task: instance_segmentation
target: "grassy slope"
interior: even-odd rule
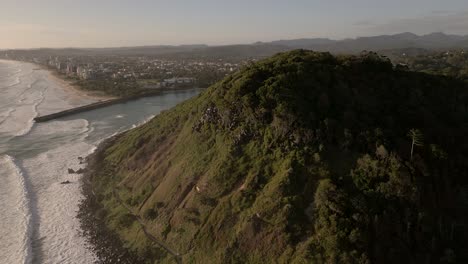
[[[424,132],[426,142],[437,143],[453,157],[459,157],[467,144],[453,141],[461,138],[466,129],[466,108],[454,109],[453,104],[464,105],[468,97],[463,84],[453,80],[414,73],[393,71],[389,64],[371,56],[364,57],[337,58],[325,53],[294,51],[268,59],[226,79],[210,88],[202,94],[160,115],[145,125],[124,134],[106,152],[102,167],[93,178],[95,188],[107,212],[107,224],[119,233],[128,246],[153,260],[161,258],[168,262],[173,260],[146,239],[136,222],[129,218],[112,194],[114,189],[123,200],[144,218],[151,232],[183,255],[183,261],[197,263],[268,263],[275,262],[302,263],[350,257],[356,261],[363,256],[372,260],[379,250],[361,248],[355,244],[374,243],[372,235],[358,243],[354,240],[343,244],[339,232],[355,232],[330,228],[330,219],[348,219],[321,207],[317,200],[323,188],[341,188],[350,197],[372,198],[367,190],[351,180],[352,169],[359,172],[358,158],[367,153],[376,160],[375,147],[382,145],[395,156],[400,167],[419,172],[431,159],[425,148],[418,149],[418,162],[409,163],[407,131],[415,126]],[[399,200],[398,208],[414,208],[416,202],[405,196],[389,197],[388,193],[398,192],[407,186],[391,185],[384,199]],[[433,197],[436,201],[417,205],[431,213],[436,210],[433,204],[443,205],[445,198]],[[409,183],[420,188],[419,199],[427,197],[424,190],[436,187],[414,180]],[[466,184],[458,175],[451,175],[441,196],[455,183]],[[440,170],[455,166],[466,168],[459,163],[448,165],[441,161]],[[366,234],[378,227],[355,227]],[[359,207],[346,204],[349,216]],[[405,175],[407,169],[398,169],[400,175]],[[371,211],[371,204],[366,204],[364,211]],[[386,213],[376,212],[384,218]],[[339,254],[340,250],[352,253]]]

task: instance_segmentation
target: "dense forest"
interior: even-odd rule
[[[144,259],[146,263],[174,263],[174,258],[170,252],[148,238],[142,228],[176,252],[183,263],[468,263],[468,145],[468,83],[453,78],[403,70],[374,53],[336,57],[326,53],[298,50],[280,54],[252,65],[212,86],[200,95],[156,117],[145,125],[119,135],[94,154],[95,161],[90,163],[90,178],[97,200],[102,207],[97,213],[109,229],[117,233],[124,245]],[[129,209],[139,216],[140,222],[129,213]]]

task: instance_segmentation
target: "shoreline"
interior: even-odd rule
[[[82,89],[77,85],[68,80],[62,75],[55,70],[45,65],[25,61],[0,59],[0,63],[2,61],[9,63],[22,63],[31,65],[33,67],[33,71],[43,71],[49,80],[54,83],[65,91],[71,96],[79,97],[81,99],[85,99],[91,101],[102,101],[115,99],[119,98],[114,96],[104,94],[99,92],[94,92],[86,91]]]
[[[5,80],[9,82],[17,80],[14,85],[5,87],[5,93],[12,95],[4,98],[3,103],[11,108],[5,118],[2,128],[12,127],[9,122],[18,123],[10,133],[5,133],[1,140],[5,143],[4,150],[14,159],[17,170],[8,174],[15,175],[25,183],[15,186],[11,185],[16,192],[11,199],[17,199],[18,203],[24,210],[23,214],[28,216],[28,220],[19,228],[15,225],[5,225],[8,229],[12,228],[19,234],[26,234],[24,239],[18,242],[11,240],[12,246],[17,253],[9,252],[6,256],[17,254],[21,254],[34,262],[39,261],[59,263],[66,262],[70,259],[75,259],[75,263],[91,263],[97,259],[82,235],[77,214],[79,203],[84,198],[81,192],[81,186],[74,184],[80,180],[81,174],[70,175],[66,173],[66,167],[81,167],[73,156],[88,155],[94,146],[82,140],[89,129],[88,123],[83,120],[75,120],[38,127],[31,120],[34,116],[87,103],[96,99],[73,91],[71,87],[53,77],[52,73],[35,64],[21,61],[2,61],[1,62],[6,71],[1,73],[6,76]],[[65,186],[60,183],[65,181],[72,184]],[[25,251],[16,251],[17,247],[23,247]],[[15,216],[12,221],[23,221]],[[50,140],[55,142],[51,144],[46,142]],[[28,110],[16,111],[24,108]],[[22,138],[27,137],[27,142]],[[4,242],[8,242],[8,236]]]
[[[173,87],[169,88],[147,89],[144,93],[139,93],[129,96],[123,97],[119,97],[106,94],[100,91],[88,91],[83,89],[78,85],[74,83],[70,80],[66,78],[66,76],[58,72],[54,69],[49,67],[49,66],[31,62],[15,60],[10,60],[0,59],[0,61],[22,63],[29,64],[33,66],[33,71],[44,71],[47,76],[51,81],[55,83],[61,88],[65,91],[67,91],[69,95],[78,97],[81,99],[88,99],[91,103],[110,102],[115,101],[115,103],[124,103],[128,101],[135,100],[146,97],[157,96],[164,92],[177,91],[181,91],[195,89],[207,89],[200,87]],[[86,108],[89,104],[76,107],[77,108],[81,107]],[[74,110],[72,109],[67,109],[63,111]]]
[[[114,96],[104,94],[100,92],[85,91],[79,86],[75,84],[70,80],[67,80],[64,75],[61,74],[52,69],[51,69],[46,66],[40,65],[42,70],[47,71],[50,79],[58,83],[62,87],[66,90],[78,96],[84,97],[84,98],[93,100],[102,101],[117,99],[119,98]]]
[[[77,214],[77,218],[80,224],[80,232],[97,258],[95,263],[102,264],[112,264],[116,263],[131,264],[139,264],[148,263],[147,259],[143,258],[135,252],[130,250],[124,246],[124,242],[115,231],[111,230],[106,224],[105,219],[107,211],[99,201],[99,194],[96,194],[93,187],[93,178],[101,167],[106,150],[127,132],[136,128],[132,128],[109,137],[103,140],[96,146],[94,151],[84,158],[84,172],[80,180],[80,188],[83,199],[79,202]],[[180,254],[171,250],[162,242],[153,237],[146,229],[146,227],[137,216],[132,214],[139,223],[146,237],[151,240],[153,245],[162,249],[174,258],[174,263],[182,263],[182,259]],[[149,121],[147,121],[138,125],[137,128]],[[127,210],[131,210],[124,206]]]
[[[134,264],[145,263],[145,261],[137,256],[137,254],[125,248],[121,240],[116,233],[112,231],[107,227],[103,218],[105,214],[105,210],[99,202],[92,185],[92,178],[94,173],[98,167],[106,149],[125,132],[123,132],[106,139],[99,144],[93,153],[92,153],[85,158],[86,167],[85,172],[81,178],[81,190],[83,197],[78,206],[77,217],[80,223],[81,234],[90,245],[97,258],[95,263],[104,264],[122,263],[125,264]]]
[[[105,139],[99,143],[91,154],[85,153],[82,155],[87,155],[85,164],[84,164],[86,172],[78,180],[80,184],[79,189],[81,198],[76,201],[78,208],[74,217],[78,221],[79,225],[77,231],[86,242],[86,246],[96,257],[95,263],[146,263],[133,252],[125,248],[122,241],[116,233],[107,228],[105,221],[103,208],[94,192],[91,180],[96,169],[98,169],[102,156],[107,148],[126,131],[117,134]],[[99,97],[89,95],[65,79],[61,78],[62,76],[46,66],[28,62],[18,61],[11,61],[11,62],[28,64],[32,66],[32,71],[39,71],[41,77],[46,78],[51,82],[70,96],[72,100],[77,98],[84,99],[91,99],[103,103],[102,99],[109,99],[105,101],[117,101],[120,103],[145,97],[156,96],[160,95],[166,92],[174,92],[194,89],[193,87],[189,88],[178,88],[151,90],[147,93],[125,98]],[[86,104],[81,107],[87,107]],[[64,174],[68,177],[70,175]]]
[[[99,218],[99,214],[103,212],[102,208],[94,195],[92,186],[90,180],[93,169],[99,168],[99,157],[111,143],[125,132],[105,138],[98,144],[93,144],[94,152],[81,152],[76,156],[67,160],[77,164],[76,157],[79,156],[87,156],[84,167],[91,172],[80,175],[71,175],[63,172],[63,179],[57,182],[65,182],[68,178],[75,177],[80,184],[76,189],[80,194],[79,197],[68,201],[78,208],[73,210],[73,221],[68,221],[73,223],[77,222],[77,228],[70,229],[87,242],[82,249],[86,248],[96,256],[95,263],[145,263],[139,260],[137,256],[125,248],[117,234],[107,229],[103,218]],[[61,90],[59,99],[67,101],[71,100],[80,101],[76,99],[86,99],[91,97],[80,92],[77,87],[72,85],[49,69],[33,63],[18,61],[7,61],[10,62],[24,64],[28,69],[28,74],[31,72],[39,78],[46,79],[55,90]],[[152,91],[155,93],[141,95],[141,97],[159,95],[168,92],[180,90],[190,90],[194,88],[184,88],[159,91]],[[56,185],[61,189],[66,187],[61,185]],[[128,100],[133,98],[122,98]],[[62,96],[63,93],[68,96]],[[64,198],[60,200],[66,201]],[[72,248],[78,246],[74,245]],[[92,151],[92,148],[88,150]],[[96,97],[91,98],[96,99]]]
[[[117,140],[127,132],[133,129],[135,128],[131,128],[109,137],[100,142],[92,153],[85,157],[84,162],[85,166],[83,175],[80,179],[80,188],[83,199],[79,202],[77,214],[76,216],[80,224],[80,232],[90,246],[90,248],[97,257],[95,263],[100,264],[112,264],[116,263],[131,264],[142,264],[147,263],[147,259],[141,257],[136,252],[132,251],[125,247],[122,240],[116,232],[108,228],[105,221],[106,210],[99,201],[99,194],[95,193],[92,183],[93,178],[100,167],[104,159],[105,151]],[[152,243],[165,250],[168,254],[173,255],[175,263],[182,263],[181,254],[173,252],[161,242],[148,233],[144,224],[139,221],[137,216],[133,215],[140,224],[143,231],[148,239],[152,240]],[[147,122],[137,125],[139,126],[143,125]],[[125,207],[128,211],[130,209]]]
[[[33,69],[36,70],[41,70],[47,72],[48,78],[54,82],[55,82],[61,87],[65,90],[72,94],[86,99],[98,101],[105,101],[109,100],[118,99],[118,97],[113,96],[104,94],[100,92],[85,91],[79,86],[75,84],[70,80],[66,79],[65,76],[53,69],[48,67],[49,66],[34,63],[30,63],[33,65],[39,67],[39,69]],[[28,61],[24,63],[29,63]]]

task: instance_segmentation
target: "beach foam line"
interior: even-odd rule
[[[23,136],[29,133],[32,129],[34,125],[34,119],[39,115],[38,111],[38,107],[44,102],[45,98],[44,94],[47,89],[47,88],[41,91],[40,92],[40,97],[34,101],[33,110],[33,117],[29,120],[28,121],[26,127],[17,133],[14,135],[18,137],[20,136]]]
[[[6,197],[12,199],[16,198],[16,203],[10,207],[10,211],[2,211],[3,217],[7,217],[11,215],[15,215],[15,221],[1,221],[2,228],[13,228],[15,237],[20,237],[17,245],[9,245],[10,249],[7,253],[7,255],[2,256],[2,261],[7,261],[4,263],[23,263],[28,264],[32,263],[32,236],[33,232],[31,211],[28,185],[21,169],[16,163],[15,159],[8,155],[2,155],[0,158],[0,164],[9,170],[12,174],[9,175],[18,189],[20,197]],[[19,224],[19,226],[12,227],[2,226],[5,224]],[[20,225],[23,230],[17,230]],[[20,212],[12,212],[11,210],[15,210]],[[17,214],[21,215],[18,219]],[[7,186],[10,188],[14,186]],[[0,208],[1,211],[4,208]]]
[[[13,108],[8,108],[9,109],[5,112],[6,114],[7,115],[3,115],[3,112],[1,116],[0,116],[2,119],[0,121],[0,125],[6,121],[10,116],[11,118],[12,113],[13,113],[17,110]]]
[[[79,221],[76,217],[79,203],[83,198],[81,191],[81,174],[67,174],[67,168],[72,168],[76,170],[85,166],[79,163],[78,157],[85,157],[95,146],[84,142],[64,141],[58,147],[54,147],[36,156],[22,160],[21,164],[36,193],[34,206],[37,210],[37,221],[33,222],[35,230],[34,241],[38,243],[33,248],[33,254],[35,258],[40,256],[45,263],[73,263],[82,264],[95,263],[96,257],[81,233]],[[64,125],[56,123],[44,124],[51,129],[55,129],[55,125]],[[60,184],[65,181],[70,181],[72,184]],[[82,124],[83,128],[86,124],[81,121],[77,122],[73,122]]]

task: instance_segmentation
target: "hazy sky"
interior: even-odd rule
[[[468,0],[183,0],[9,0],[0,0],[0,48],[67,47],[93,47],[168,44],[218,44],[247,43],[280,39],[324,37],[338,39],[350,37],[398,33],[407,31],[422,34],[441,31],[447,33],[468,34]]]

